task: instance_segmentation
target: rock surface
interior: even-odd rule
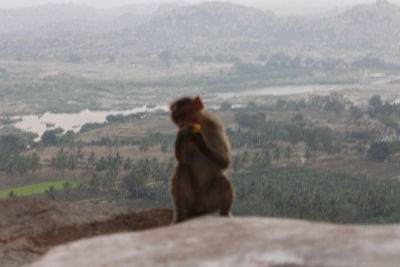
[[[39,261],[33,264],[32,267],[50,266],[54,267],[109,266],[264,266],[400,266],[400,226],[364,226],[324,224],[293,220],[258,218],[229,218],[205,217],[170,227],[165,227],[143,232],[117,234],[83,240],[60,246],[53,249]]]
[[[32,198],[18,198],[0,200],[0,267],[6,267],[19,266],[31,262],[44,254],[50,247],[82,238],[125,231],[141,230],[164,225],[169,225],[172,219],[172,211],[168,210],[158,209],[136,212],[127,208],[113,206],[111,205],[93,205],[71,204]]]

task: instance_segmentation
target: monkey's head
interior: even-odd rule
[[[193,98],[189,97],[183,97],[178,99],[171,103],[170,107],[171,113],[171,117],[175,124],[180,128],[190,125],[195,124],[199,124],[201,120],[202,115],[201,113],[204,107],[201,98],[198,96]]]

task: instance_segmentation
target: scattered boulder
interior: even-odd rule
[[[203,217],[177,225],[142,232],[117,234],[87,239],[56,247],[31,267],[51,266],[56,267],[117,266],[121,267],[142,266],[365,266],[398,266],[400,261],[400,226],[370,226],[340,225],[281,219],[257,218],[239,218]]]
[[[83,238],[126,231],[142,230],[165,225],[169,225],[172,219],[172,211],[164,209],[155,209],[136,212],[128,208],[109,205],[89,205],[64,203],[33,198],[0,199],[0,266],[5,267],[20,266],[23,264],[31,262],[44,254],[50,247]]]

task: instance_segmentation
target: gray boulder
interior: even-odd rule
[[[371,226],[339,225],[293,220],[261,218],[239,218],[204,217],[169,227],[164,227],[147,231],[109,235],[87,239],[60,246],[53,249],[40,260],[32,265],[32,267],[50,266],[55,267],[90,267],[111,266],[127,267],[138,266],[364,266],[400,266],[400,226]]]

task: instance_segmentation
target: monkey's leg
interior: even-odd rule
[[[231,182],[226,176],[222,176],[219,181],[220,193],[221,200],[220,213],[221,216],[231,216],[231,210],[233,202],[234,196],[234,190],[233,186]]]
[[[186,168],[181,166],[177,166],[175,170],[174,176],[172,177],[171,184],[171,194],[174,206],[174,218],[172,223],[175,224],[183,221],[189,219],[191,215],[190,212],[190,207],[193,205],[195,197],[191,182],[190,183],[189,170]]]
[[[226,176],[222,175],[222,176],[217,177],[209,187],[207,192],[202,199],[206,212],[206,213],[210,213],[219,210],[219,214],[222,216],[231,216],[231,210],[233,202],[234,196],[234,191],[233,187],[231,183]]]

